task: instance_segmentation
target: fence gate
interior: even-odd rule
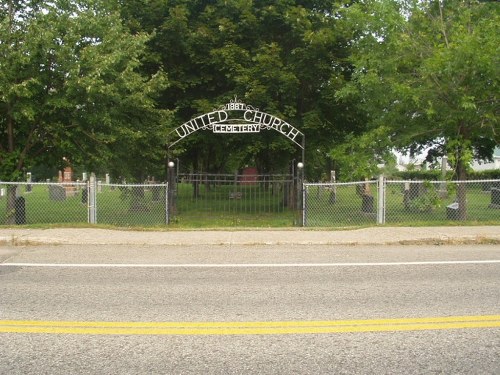
[[[299,179],[290,174],[271,175],[225,174],[190,173],[190,174],[178,174],[172,187],[174,189],[169,209],[171,223],[190,223],[194,226],[210,221],[215,226],[260,226],[268,224],[301,225],[301,214],[298,208],[302,206],[300,199],[301,195],[298,190],[299,184]]]

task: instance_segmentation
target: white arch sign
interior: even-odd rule
[[[287,122],[277,117],[259,110],[249,105],[239,102],[235,99],[221,108],[194,118],[184,123],[171,132],[168,137],[173,139],[169,144],[169,148],[196,131],[201,130],[208,130],[217,133],[235,134],[240,133],[258,133],[263,130],[274,130],[280,133],[292,141],[302,149],[304,149],[305,137],[303,133]]]

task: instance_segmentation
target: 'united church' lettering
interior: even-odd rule
[[[210,130],[215,133],[257,133],[261,130],[274,130],[284,135],[303,149],[303,146],[296,137],[303,138],[304,134],[288,123],[272,115],[256,110],[252,107],[239,102],[232,102],[225,105],[222,109],[207,113],[192,119],[173,130],[178,138],[169,144],[171,146],[198,130]],[[230,118],[229,113],[233,111],[244,112],[242,117],[238,119]]]

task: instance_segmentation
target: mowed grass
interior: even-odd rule
[[[164,187],[159,187],[155,193],[151,187],[145,188],[143,196],[134,196],[131,188],[104,185],[99,188],[97,194],[97,224],[115,227],[150,228],[166,228],[273,227],[292,227],[300,224],[302,212],[292,207],[297,197],[292,191],[285,195],[286,185],[225,185],[208,187],[200,186],[199,194],[195,196],[192,184],[182,183],[178,185],[174,210],[170,219],[170,224],[166,226],[166,193]],[[452,189],[447,197],[441,197],[429,207],[419,206],[410,208],[405,207],[403,185],[388,185],[386,193],[386,225],[416,226],[425,225],[500,224],[500,209],[490,207],[491,195],[490,191],[483,191],[479,185],[467,187],[467,222],[447,219],[447,206],[455,200],[455,194]],[[362,210],[362,197],[356,193],[355,185],[341,185],[336,188],[335,200],[332,199],[332,190],[321,186],[308,187],[305,207],[307,227],[355,227],[375,225],[378,199],[376,187],[372,187],[373,203],[372,210]],[[20,194],[25,200],[27,225],[53,225],[80,226],[88,223],[88,205],[82,198],[82,191],[79,187],[75,194],[59,201],[50,199],[48,185],[32,185],[32,192],[25,192],[25,185],[20,185]],[[6,196],[0,197],[0,224],[7,223]],[[0,184],[1,189],[7,187]]]
[[[74,196],[58,201],[50,199],[49,194],[48,185],[41,185],[33,184],[30,192],[26,192],[26,185],[20,185],[19,190],[20,196],[24,198],[25,202],[25,214],[26,224],[43,224],[66,223],[86,223],[88,217],[86,204],[81,204],[81,191],[75,192]],[[7,200],[5,195],[0,200],[0,218],[3,218],[2,223],[5,223],[7,219]],[[6,192],[7,188],[5,185],[0,185]]]
[[[459,221],[447,218],[447,206],[455,201],[455,195],[452,190],[446,197],[439,197],[430,204],[425,204],[425,199],[421,199],[422,203],[407,208],[404,203],[404,196],[403,185],[397,184],[392,186],[387,186],[385,207],[386,205],[385,223],[391,225],[426,225],[473,224],[477,223],[492,224],[500,224],[500,209],[490,207],[491,199],[491,192],[482,190],[480,186],[472,186],[467,188],[467,221]],[[362,208],[362,197],[357,194],[355,186],[345,185],[336,187],[335,201],[331,199],[332,190],[321,186],[314,186],[309,189],[305,208],[307,212],[307,226],[326,227],[324,226],[335,227],[362,226],[375,224],[377,219],[378,198],[376,189],[372,188],[373,200],[373,210],[365,213]],[[431,193],[436,198],[437,191]]]
[[[194,195],[194,185],[189,183],[179,183],[177,187],[175,210],[172,219],[172,225],[176,226],[201,227],[211,226],[216,227],[284,227],[298,225],[299,215],[290,202],[293,198],[287,199],[283,189],[287,188],[283,184],[271,186],[262,184],[248,185],[216,185],[210,186],[200,185],[198,194]]]
[[[191,184],[179,184],[175,205],[168,228],[249,227],[289,227],[297,224],[298,218],[297,212],[284,206],[283,199],[274,195],[270,189],[258,189],[251,187],[240,186],[238,190],[242,194],[233,199],[228,196],[234,190],[232,186],[224,186],[207,190],[201,186],[199,197],[194,197]],[[145,187],[143,196],[134,195],[131,187],[124,187],[116,185],[102,185],[97,189],[96,200],[97,211],[96,216],[97,224],[121,227],[166,227],[166,189],[160,185],[155,193],[152,187]],[[51,200],[48,185],[32,185],[32,192],[26,192],[25,185],[20,185],[20,194],[25,200],[25,217],[27,225],[52,224],[79,225],[88,222],[88,202],[82,199],[83,187],[78,187],[73,195],[69,195],[63,200]],[[0,223],[7,223],[7,200],[5,196],[0,199]]]

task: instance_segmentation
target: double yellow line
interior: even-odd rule
[[[110,322],[46,321],[0,320],[0,333],[29,333],[62,334],[113,335],[267,335],[290,334],[320,334],[354,332],[376,332],[461,329],[480,328],[500,328],[500,315],[489,315],[487,316],[467,316],[416,318],[361,320],[315,321],[251,322]]]

